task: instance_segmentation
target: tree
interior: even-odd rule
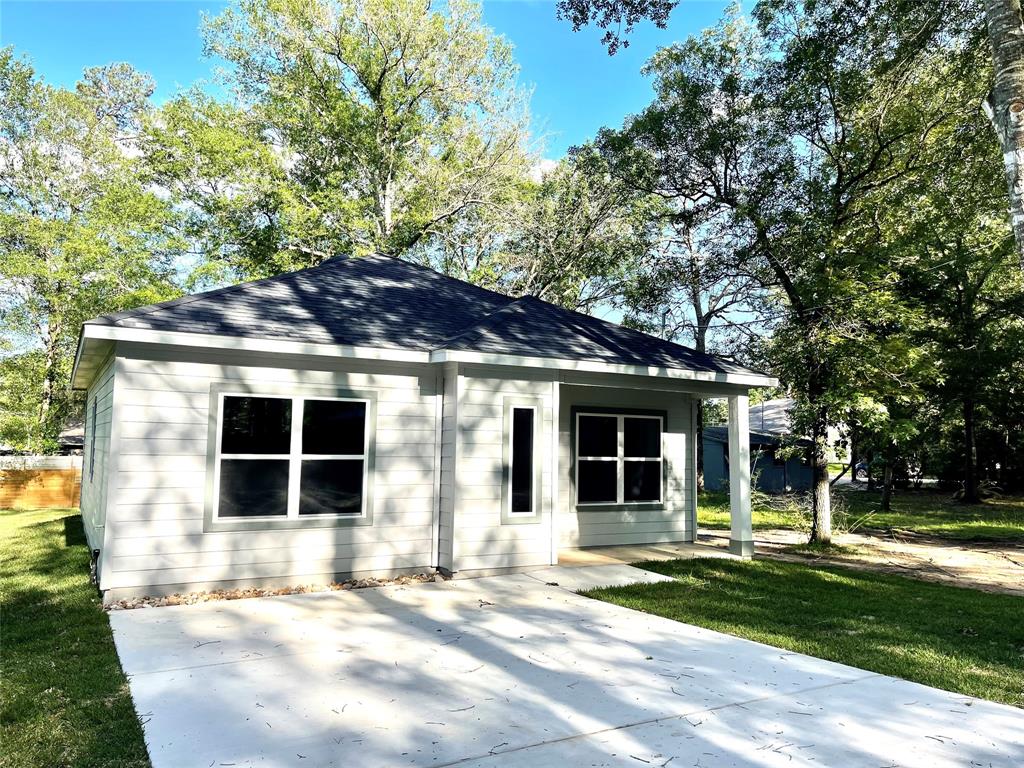
[[[572,148],[567,157],[523,184],[519,199],[506,209],[504,220],[496,227],[504,236],[486,260],[486,274],[476,273],[477,281],[512,295],[528,294],[559,305],[585,312],[613,302],[623,294],[661,239],[660,218],[664,208],[661,199],[639,191],[613,174],[609,165],[592,144]]]
[[[3,352],[10,356],[0,370],[6,395],[0,419],[0,438],[24,450],[50,450],[74,403],[68,390],[70,368],[81,322],[95,315],[168,297],[175,291],[169,279],[171,260],[182,244],[173,233],[170,207],[152,191],[134,145],[152,88],[152,81],[123,64],[86,70],[74,91],[47,86],[37,78],[30,65],[7,48],[0,52],[0,323],[3,328]]]
[[[941,0],[925,3],[915,0],[875,0],[857,6],[856,11],[861,20],[861,33],[878,30],[885,43],[869,47],[875,59],[883,59],[888,67],[904,67],[906,60],[936,47],[952,51],[951,40],[966,39],[976,44],[980,40],[975,33],[983,16],[992,65],[992,85],[983,103],[999,141],[1009,195],[1009,210],[1020,266],[1024,270],[1024,16],[1020,0],[984,0],[980,5],[972,0]],[[575,32],[592,23],[606,30],[601,40],[611,55],[629,44],[629,36],[640,21],[649,20],[660,28],[666,28],[670,15],[680,0],[559,0],[556,13],[560,19],[569,20]],[[843,0],[801,3],[808,14],[828,14],[833,9],[837,17],[849,12],[851,5]],[[788,0],[763,0],[755,7],[770,14],[773,8],[787,6]]]
[[[467,0],[451,0],[442,13],[421,0],[243,0],[205,24],[206,51],[228,62],[227,79],[235,100],[226,104],[194,93],[183,95],[165,109],[151,132],[150,154],[164,181],[196,215],[194,230],[216,233],[204,239],[208,257],[248,276],[269,274],[318,262],[337,253],[381,252],[395,255],[427,252],[441,236],[473,220],[474,213],[502,202],[524,175],[527,163],[525,98],[516,86],[517,70],[508,44],[481,23],[479,6]]]
[[[997,134],[1003,158],[1010,203],[1010,219],[1014,234],[1020,266],[1024,270],[1024,22],[1020,0],[985,0],[985,12],[994,72],[992,87],[985,100],[986,111]]]
[[[655,102],[621,130],[601,137],[606,151],[613,153],[622,145],[636,144],[650,152],[652,172],[642,167],[633,180],[675,204],[683,221],[727,218],[735,273],[751,275],[783,304],[765,354],[797,398],[794,428],[813,441],[812,540],[828,541],[831,529],[828,469],[828,431],[861,397],[867,381],[874,391],[903,387],[910,351],[904,331],[905,311],[894,296],[890,266],[881,258],[870,202],[878,189],[889,186],[918,166],[921,140],[947,117],[947,104],[937,104],[919,87],[918,74],[878,72],[871,67],[857,37],[858,17],[805,14],[796,4],[782,4],[758,20],[764,36],[733,7],[720,24],[700,37],[658,52],[648,68],[655,77]]]
[[[756,316],[764,309],[763,298],[756,284],[748,275],[735,273],[727,244],[729,240],[725,230],[706,225],[693,228],[684,224],[663,246],[645,260],[644,268],[638,271],[627,284],[621,302],[625,309],[625,323],[666,339],[689,344],[701,353],[743,358],[749,357],[748,343],[762,330]],[[698,399],[696,431],[696,490],[704,491],[703,427],[707,419],[705,399]]]
[[[904,280],[899,288],[905,302],[915,308],[922,320],[912,334],[917,346],[925,352],[934,371],[925,384],[932,409],[946,423],[935,432],[949,432],[949,425],[960,425],[958,475],[962,485],[962,500],[971,504],[980,500],[979,483],[985,473],[1000,481],[995,465],[1014,464],[1013,452],[1004,453],[997,462],[979,459],[979,432],[987,414],[1000,410],[1010,413],[1024,406],[1024,393],[1012,382],[1012,371],[1018,370],[1024,348],[1024,278],[1015,266],[1013,230],[1005,222],[1002,168],[981,115],[974,109],[964,111],[959,120],[930,136],[921,165],[879,200],[879,223],[885,232],[890,262],[897,264]],[[943,75],[941,91],[946,96],[961,90],[960,103],[976,99],[982,78],[977,76],[979,64],[975,68]],[[996,429],[994,445],[1012,444],[1004,427]]]

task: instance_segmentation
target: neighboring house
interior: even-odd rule
[[[792,412],[797,402],[792,398],[777,398],[759,403],[750,407],[750,430],[765,434],[779,436],[784,436],[792,434]],[[844,424],[829,426],[827,430],[827,456],[829,462],[844,462],[849,460],[844,444],[846,429]],[[801,436],[801,441],[808,438]]]
[[[59,451],[62,455],[81,455],[84,443],[84,425],[82,420],[78,417],[69,419],[66,423],[65,427],[59,434],[58,441],[60,446]]]
[[[84,439],[84,430],[82,421],[77,418],[69,418],[58,437],[58,454],[64,456],[81,456]],[[23,455],[12,446],[0,443],[0,456],[11,455]]]
[[[752,429],[749,434],[751,469],[754,486],[759,490],[771,493],[779,493],[810,490],[812,483],[812,470],[805,450],[802,454],[785,458],[780,455],[784,437],[779,434]],[[703,431],[705,487],[710,490],[727,490],[729,483],[729,451],[727,426],[706,426]],[[796,443],[805,448],[810,447],[811,441],[801,438]],[[752,413],[751,419],[752,425],[754,421]]]
[[[82,514],[106,599],[213,587],[310,583],[355,576],[439,569],[446,573],[479,574],[553,564],[560,548],[694,540],[695,522],[693,421],[697,397],[728,397],[733,434],[733,549],[751,554],[747,425],[749,387],[774,386],[776,380],[726,361],[528,297],[513,299],[399,260],[374,256],[331,260],[317,267],[90,320],[82,327],[72,385],[87,391]]]
[[[792,437],[792,412],[796,404],[793,398],[778,398],[752,405],[749,410],[750,447],[756,486],[760,490],[773,493],[810,490],[813,480],[813,474],[806,453],[783,460],[779,455],[781,446],[800,446],[808,449],[812,444],[808,438],[802,436]],[[711,490],[725,489],[728,485],[728,437],[726,426],[713,426],[704,428],[704,463],[705,487]],[[828,430],[828,461],[846,461],[845,451],[841,447],[843,429],[832,426]]]

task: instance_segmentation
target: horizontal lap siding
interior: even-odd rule
[[[576,547],[654,543],[691,540],[689,462],[691,423],[691,402],[689,394],[596,386],[575,386],[563,384],[560,389],[559,492],[560,515],[558,520],[559,546]],[[577,508],[573,483],[575,449],[570,443],[573,406],[628,410],[630,409],[667,411],[667,427],[663,443],[663,459],[666,463],[665,494],[664,509],[629,509],[622,511],[597,508]]]
[[[113,356],[101,369],[87,391],[80,504],[84,527],[91,547],[96,550],[102,546],[106,507],[107,483],[115,366]],[[95,454],[90,450],[95,433]],[[93,405],[95,401],[96,407],[96,417],[93,421]],[[94,466],[90,468],[90,461],[94,462]]]
[[[111,482],[111,505],[103,589],[129,590],[175,584],[208,584],[247,579],[293,583],[312,576],[430,568],[434,489],[435,373],[426,366],[355,362],[235,353],[211,353],[122,345],[118,385],[120,465]],[[203,533],[210,384],[237,381],[255,392],[264,383],[278,392],[288,386],[372,390],[377,399],[372,525]]]
[[[550,562],[552,374],[496,368],[465,367],[458,403],[460,442],[458,457],[458,504],[455,516],[455,546],[457,571],[545,565]],[[538,523],[502,524],[501,517],[505,428],[504,402],[506,398],[540,401],[539,432],[535,436],[534,445],[542,464],[540,497],[541,513]]]

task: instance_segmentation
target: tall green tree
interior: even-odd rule
[[[755,28],[734,5],[721,24],[701,36],[659,52],[648,67],[655,80],[655,102],[618,132],[607,132],[601,140],[612,155],[625,146],[640,145],[650,153],[650,165],[636,165],[635,182],[676,203],[681,222],[728,218],[736,274],[748,274],[781,302],[775,332],[767,348],[768,358],[797,396],[796,428],[813,439],[812,540],[828,541],[831,534],[827,433],[862,396],[864,382],[874,382],[874,388],[903,386],[909,351],[904,332],[905,311],[893,289],[895,278],[880,252],[871,206],[878,189],[891,185],[918,166],[922,139],[948,116],[949,104],[936,104],[920,86],[917,64],[911,74],[875,70],[860,46],[857,16],[814,15],[795,2],[763,14]]]
[[[183,245],[173,230],[174,218],[168,204],[153,192],[136,143],[152,89],[152,81],[123,63],[87,70],[74,90],[48,86],[37,77],[30,65],[8,48],[0,51],[0,325],[4,355],[11,356],[0,369],[4,394],[0,416],[0,439],[24,450],[52,450],[60,428],[74,406],[67,386],[80,323],[96,314],[165,298],[173,293],[170,264]]]
[[[664,208],[663,201],[628,184],[615,175],[593,144],[573,148],[566,158],[524,184],[518,203],[508,211],[511,217],[503,223],[504,240],[488,260],[495,287],[511,295],[530,294],[544,300],[581,311],[589,311],[617,300],[633,281],[662,236],[660,221]]]
[[[876,61],[895,68],[903,67],[907,59],[936,48],[948,46],[950,39],[969,39],[974,47],[986,45],[990,55],[989,88],[981,101],[997,137],[1008,191],[1009,219],[1014,232],[1019,265],[1024,270],[1024,17],[1021,0],[938,0],[931,2],[916,0],[872,0],[853,5],[845,0],[800,0],[806,13],[823,15],[833,13],[837,18],[854,11],[860,19],[860,37],[873,31],[878,33],[866,49]],[[602,40],[611,55],[629,44],[629,36],[640,21],[649,20],[662,29],[667,27],[670,16],[681,0],[558,0],[557,16],[570,22],[576,32],[592,23],[605,30]],[[760,11],[768,13],[791,4],[790,0],[760,0],[755,7]]]
[[[1016,265],[1013,231],[1005,219],[1003,168],[980,111],[966,108],[955,123],[940,126],[928,137],[918,169],[879,196],[876,222],[884,233],[886,257],[901,274],[900,298],[921,317],[911,335],[916,347],[927,356],[934,372],[924,386],[933,411],[944,421],[935,437],[954,430],[957,460],[953,467],[942,467],[944,476],[961,478],[963,501],[978,502],[980,481],[985,478],[1001,484],[1011,478],[995,471],[995,464],[1019,466],[1018,448],[986,463],[979,455],[980,435],[990,436],[994,445],[1011,446],[1012,412],[1024,409],[1024,390],[1012,380],[1024,357],[1024,279]],[[943,72],[932,83],[936,97],[953,93],[979,94],[977,68]],[[993,422],[991,414],[1003,411],[1009,415],[1005,423]]]
[[[226,83],[233,97],[230,104],[194,93],[181,96],[165,109],[151,131],[150,155],[163,180],[194,215],[193,227],[209,258],[247,276],[268,274],[318,262],[337,253],[384,252],[392,255],[425,253],[445,234],[480,219],[480,211],[504,202],[527,168],[527,112],[510,46],[482,23],[479,5],[469,0],[451,0],[441,10],[422,0],[239,0],[219,16],[204,23],[206,52],[227,62]]]

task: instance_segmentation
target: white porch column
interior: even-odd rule
[[[733,553],[746,557],[752,557],[754,552],[752,525],[750,487],[749,397],[745,394],[728,397],[728,431],[730,506],[731,528],[730,549]]]

